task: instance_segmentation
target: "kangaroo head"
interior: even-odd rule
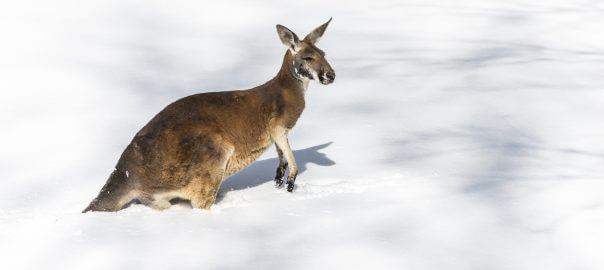
[[[282,42],[288,49],[292,56],[293,60],[292,64],[294,75],[300,78],[304,78],[310,80],[319,80],[321,83],[326,85],[332,83],[335,79],[335,72],[325,58],[325,53],[315,45],[322,36],[331,20],[331,19],[320,26],[307,35],[303,40],[300,40],[296,34],[284,26],[280,25],[277,25],[277,31]]]

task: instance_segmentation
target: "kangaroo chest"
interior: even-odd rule
[[[273,103],[272,112],[272,118],[271,120],[273,129],[277,129],[283,127],[287,129],[292,129],[301,115],[304,109],[305,105],[304,93],[300,90],[284,90],[275,99]]]
[[[267,130],[255,135],[253,139],[245,142],[236,142],[235,150],[228,163],[226,173],[227,176],[231,175],[246,167],[256,160],[264,151],[274,143],[274,138],[286,135],[287,131],[293,128],[303,111],[305,105],[303,92],[286,91],[282,90],[282,92],[275,96],[270,103],[270,109],[266,119],[266,124]]]

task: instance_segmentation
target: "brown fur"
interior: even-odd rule
[[[223,179],[241,170],[257,159],[271,144],[286,141],[287,132],[295,125],[305,106],[304,93],[309,81],[292,72],[293,66],[300,63],[300,58],[310,55],[320,60],[313,71],[320,72],[324,69],[334,73],[323,57],[324,53],[313,45],[309,40],[296,43],[298,51],[291,49],[285,54],[282,66],[276,77],[264,84],[248,90],[202,93],[183,98],[169,105],[158,114],[138,132],[122,154],[113,172],[97,198],[83,211],[117,211],[133,199],[139,199],[142,203],[158,209],[169,208],[169,200],[173,198],[189,199],[194,208],[208,208],[214,203],[218,189]],[[281,174],[275,178],[282,178],[287,164],[286,159],[291,150],[283,155],[281,148],[289,149],[289,145],[278,145]],[[297,170],[291,153],[289,180],[292,186]],[[325,31],[326,23],[321,32]]]

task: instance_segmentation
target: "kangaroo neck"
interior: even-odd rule
[[[293,56],[289,50],[285,54],[282,65],[275,79],[276,83],[284,89],[299,90],[303,93],[307,90],[309,82],[308,79],[300,76],[296,73],[293,61],[294,60]]]

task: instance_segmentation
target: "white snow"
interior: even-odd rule
[[[12,1],[0,4],[0,166],[0,269],[510,269],[604,269],[604,263],[604,103],[604,1],[472,1],[414,0],[334,1],[300,0],[280,1]],[[162,212],[136,205],[116,213],[79,213],[98,192],[133,135],[164,106],[181,97],[198,92],[246,88],[261,84],[276,74],[285,51],[274,29],[279,22],[302,36],[334,16],[320,44],[337,74],[334,85],[324,86],[312,81],[307,92],[307,107],[290,137],[301,171],[294,194],[273,187],[272,180],[277,164],[274,148],[223,185],[218,202],[208,211],[195,210],[182,203]]]

